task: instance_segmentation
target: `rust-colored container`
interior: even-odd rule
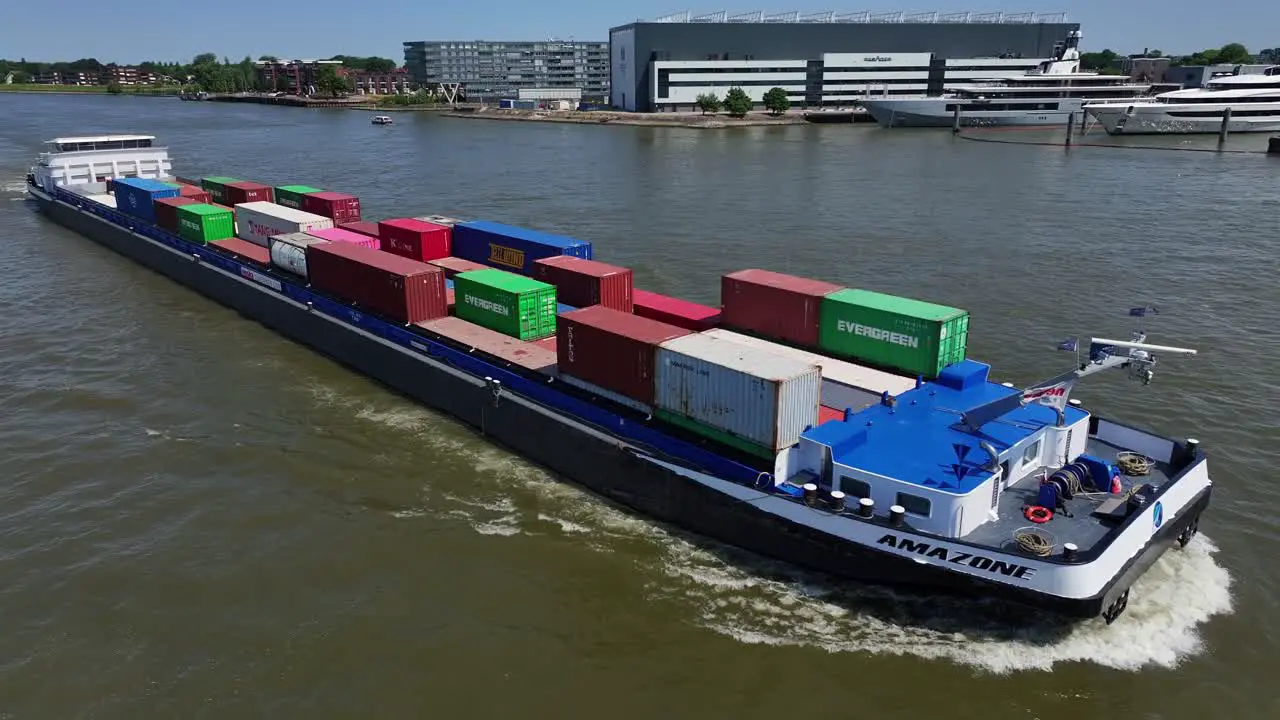
[[[633,311],[635,315],[666,323],[697,332],[715,328],[720,321],[721,313],[719,309],[656,293],[639,289],[633,289]]]
[[[197,185],[193,185],[182,183],[179,186],[179,197],[190,198],[199,203],[209,204],[213,202],[210,194]]]
[[[271,265],[269,249],[239,238],[229,238],[210,242],[207,245],[224,251],[238,259],[251,262],[266,267]]]
[[[533,342],[533,344],[553,352],[557,351],[558,338],[555,336],[551,336]]]
[[[554,369],[557,363],[556,353],[534,343],[522,341],[499,332],[453,317],[447,317],[415,324],[430,335],[462,349],[473,350],[499,360],[533,371],[545,371]]]
[[[157,226],[175,233],[178,229],[178,221],[176,209],[182,205],[197,204],[201,201],[188,197],[179,196],[170,198],[162,198],[153,200],[155,220]]]
[[[226,185],[229,202],[232,206],[252,202],[273,202],[273,189],[269,186],[254,182],[242,181]]]
[[[331,218],[335,224],[353,223],[361,220],[361,207],[359,198],[353,195],[338,192],[324,191],[325,192],[308,193],[302,197],[302,210],[311,213]]]
[[[451,228],[408,218],[381,220],[378,224],[382,251],[424,262],[450,256]]]
[[[306,248],[306,261],[310,283],[315,288],[356,304],[359,309],[378,313],[403,324],[415,323],[447,316],[447,305],[443,271],[436,267],[381,251],[346,243],[327,242],[310,245]]]
[[[447,279],[453,279],[458,273],[489,269],[489,266],[460,258],[454,257],[443,257],[426,261],[430,264],[441,268],[445,273]]]
[[[845,288],[836,284],[757,269],[747,269],[722,276],[721,286],[722,325],[785,341],[806,347],[817,347],[819,335],[819,313],[822,300],[825,296]]]
[[[342,229],[380,239],[378,223],[371,221],[358,221],[355,222],[339,224],[336,226]]]
[[[560,315],[557,319],[557,355],[559,371],[647,405],[652,405],[654,400],[654,378],[656,349],[659,344],[692,333],[685,329],[597,305]]]
[[[557,302],[580,308],[598,305],[630,314],[633,309],[633,270],[596,261],[568,256],[555,256],[535,260],[533,267],[533,278],[557,286]]]

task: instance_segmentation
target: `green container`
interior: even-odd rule
[[[178,233],[180,237],[193,242],[204,243],[231,238],[235,236],[234,216],[232,210],[208,204],[199,203],[180,206],[176,207],[178,223]]]
[[[770,449],[724,431],[704,424],[695,420],[660,408],[655,408],[654,415],[660,420],[698,435],[749,454],[771,460],[776,459],[777,453]]]
[[[201,185],[202,189],[209,193],[212,201],[219,204],[228,205],[228,194],[226,185],[242,181],[238,178],[222,176],[214,176],[201,179]]]
[[[302,208],[303,196],[312,193],[322,192],[322,189],[304,185],[288,185],[274,188],[274,195],[276,203],[286,207],[301,210]]]
[[[822,350],[869,364],[934,379],[943,368],[965,358],[969,315],[967,311],[926,302],[858,289],[844,289],[826,296],[821,302],[819,314],[819,346]]]
[[[555,286],[523,276],[496,269],[486,269],[460,273],[454,277],[455,314],[459,318],[521,340],[536,340],[555,335],[557,307]]]

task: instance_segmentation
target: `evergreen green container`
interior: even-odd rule
[[[226,205],[230,206],[229,200],[229,194],[226,186],[235,183],[242,181],[238,178],[223,176],[214,176],[201,179],[201,188],[210,194],[210,198],[214,203]]]
[[[234,213],[229,209],[201,203],[180,206],[176,208],[179,236],[190,241],[205,244],[209,242],[235,237]]]
[[[860,289],[844,289],[823,297],[819,313],[819,347],[829,353],[889,369],[933,379],[947,366],[965,359],[970,313],[961,309]]]
[[[322,189],[304,185],[287,185],[274,188],[274,192],[275,202],[280,205],[298,210],[302,210],[303,196],[313,193],[323,192]]]
[[[532,341],[555,335],[557,310],[556,291],[554,286],[523,276],[496,269],[485,269],[456,274],[454,278],[455,314],[459,318],[521,340]]]

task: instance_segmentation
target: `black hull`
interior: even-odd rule
[[[1077,619],[1097,616],[1158,558],[1208,503],[1208,491],[1194,501],[1194,511],[1181,513],[1096,598],[1068,599],[946,571],[822,533],[802,524],[781,518],[638,457],[617,439],[507,392],[499,400],[482,380],[429,360],[229,273],[210,266],[89,213],[32,192],[38,205],[50,219],[195,291],[406,396],[462,421],[490,440],[606,498],[646,516],[711,539],[812,570],[855,581],[1005,600]]]

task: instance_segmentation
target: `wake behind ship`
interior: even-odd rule
[[[723,275],[719,309],[635,289],[631,270],[597,261],[591,242],[493,222],[429,216],[366,220],[357,197],[306,185],[271,186],[230,177],[174,178],[167,150],[145,134],[52,139],[28,178],[28,192],[49,218],[467,424],[519,454],[642,514],[751,551],[849,579],[995,598],[1074,618],[1116,619],[1128,605],[1130,587],[1171,545],[1191,542],[1212,492],[1206,457],[1195,440],[1176,441],[1096,415],[1068,396],[1078,379],[1112,368],[1149,383],[1159,354],[1192,355],[1194,351],[1148,344],[1140,326],[1130,341],[1093,338],[1082,362],[1076,340],[1062,346],[1078,354],[1074,370],[1023,390],[992,379],[989,365],[967,357],[967,311],[753,268]]]

